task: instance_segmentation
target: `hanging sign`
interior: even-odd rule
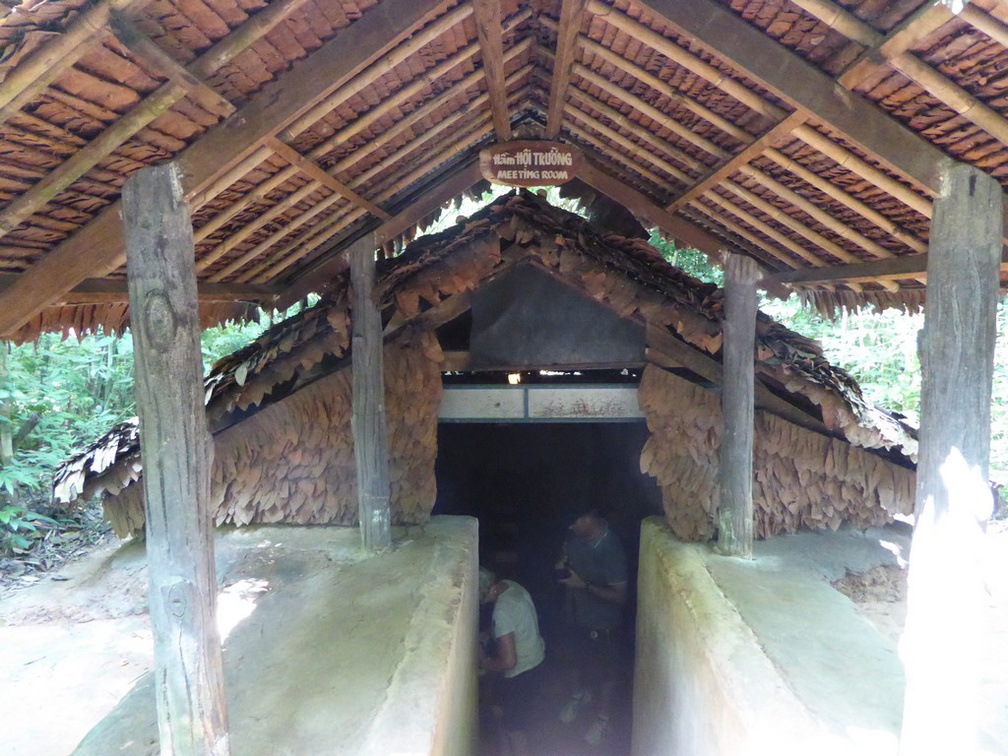
[[[560,185],[576,177],[583,162],[581,151],[572,145],[558,142],[525,140],[493,145],[480,151],[480,166],[483,177],[493,183],[519,187],[528,187]]]

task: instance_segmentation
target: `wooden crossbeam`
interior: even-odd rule
[[[805,122],[805,115],[801,113],[793,113],[785,118],[734,156],[725,161],[693,184],[664,209],[672,214],[695,201],[736,172],[743,165],[747,164],[761,155],[765,151],[791,134],[795,128]]]
[[[438,0],[384,0],[275,81],[267,85],[227,121],[213,128],[177,157],[186,194],[197,193],[230,167],[255,151],[264,139],[277,133],[313,103],[322,99],[414,31],[442,5]],[[46,255],[0,296],[0,335],[10,334],[30,319],[32,315],[86,278],[100,276],[122,265],[125,259],[118,202],[104,210],[88,225]]]
[[[439,182],[435,188],[379,226],[373,231],[376,246],[380,246],[444,204],[458,196],[482,178],[477,160],[473,160],[459,168]],[[318,261],[295,279],[277,299],[277,307],[283,309],[309,293],[317,290],[348,266],[344,253],[353,241],[349,241]]]
[[[571,68],[576,56],[578,38],[586,5],[586,0],[562,0],[552,75],[549,89],[550,93],[546,127],[544,135],[546,139],[554,139],[559,135],[563,118],[567,92],[571,75]]]
[[[164,51],[152,40],[135,27],[124,14],[113,13],[110,21],[111,27],[117,39],[150,68],[166,76],[209,112],[220,118],[227,118],[236,110],[234,105]]]
[[[681,33],[694,38],[704,47],[745,74],[754,81],[785,99],[796,109],[803,109],[818,120],[831,125],[860,147],[935,196],[940,192],[940,170],[952,160],[937,148],[896,121],[872,104],[848,92],[827,75],[712,0],[693,0],[686,4],[673,0],[643,0],[643,4]]]
[[[642,194],[600,169],[590,162],[586,162],[579,177],[591,186],[625,207],[635,215],[645,219],[675,239],[682,245],[696,248],[715,259],[719,258],[722,250],[729,246],[728,243],[689,221],[666,212]]]
[[[128,288],[126,279],[95,279],[86,279],[69,291],[62,295],[55,305],[72,305],[128,302]],[[274,287],[260,284],[221,284],[197,282],[197,299],[201,302],[245,301],[249,302],[268,303],[277,293]],[[16,275],[0,275],[0,292],[12,285],[20,278]]]
[[[472,0],[480,49],[482,54],[482,63],[488,91],[496,134],[499,141],[505,142],[511,139],[511,131],[504,80],[502,22],[500,0]]]
[[[279,156],[313,179],[317,183],[325,186],[376,216],[383,219],[390,217],[388,212],[363,197],[344,183],[328,173],[318,164],[302,155],[290,146],[275,137],[271,137],[266,141],[267,145]]]

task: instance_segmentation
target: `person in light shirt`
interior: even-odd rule
[[[535,709],[545,652],[545,644],[540,634],[537,613],[531,597],[525,588],[512,580],[498,580],[490,570],[480,568],[480,602],[493,605],[490,634],[486,644],[479,645],[480,667],[495,678],[493,684],[503,710],[502,725],[511,742],[513,751],[519,753],[527,749],[525,733]]]

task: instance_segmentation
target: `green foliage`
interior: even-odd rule
[[[724,275],[721,267],[713,264],[703,252],[693,248],[681,248],[676,246],[674,241],[663,238],[656,228],[651,233],[649,243],[658,250],[670,264],[703,281],[720,286],[724,286]]]

